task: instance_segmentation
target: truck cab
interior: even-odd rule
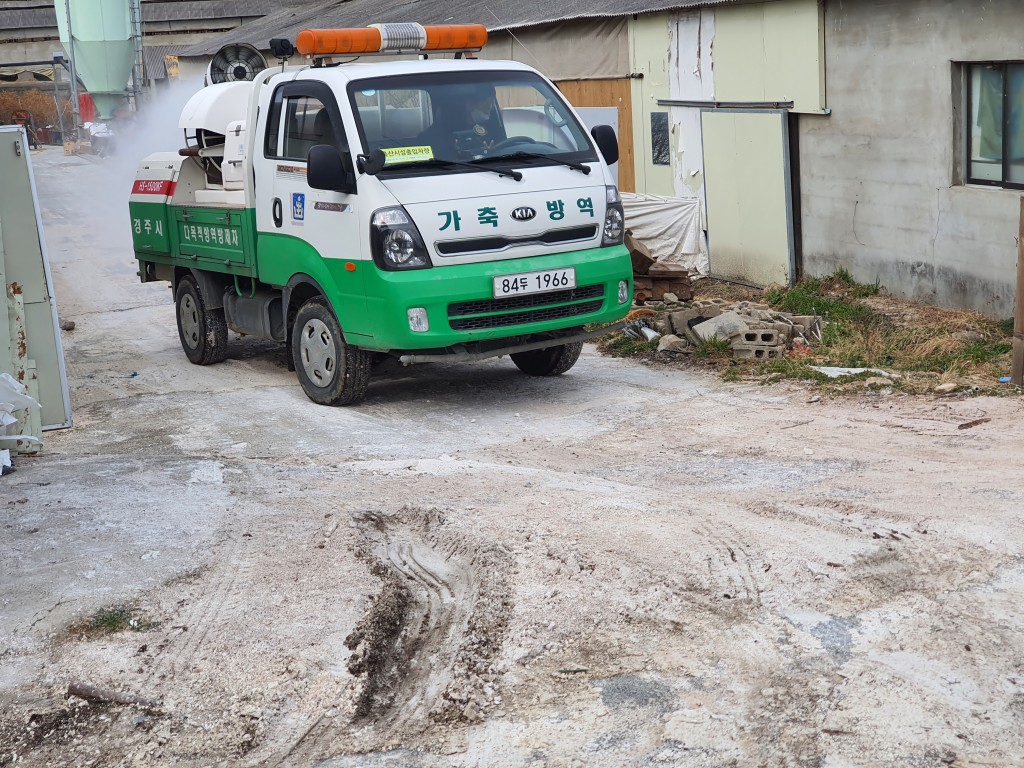
[[[608,164],[618,159],[614,133],[605,125],[589,133],[550,80],[525,64],[468,58],[362,62],[336,66],[311,54],[320,66],[268,68],[249,81],[207,85],[185,107],[181,122],[189,145],[178,154],[160,153],[142,161],[129,206],[142,280],[169,280],[174,288],[181,344],[192,363],[207,364],[224,360],[227,329],[287,343],[301,386],[313,401],[330,405],[354,403],[365,395],[373,362],[390,355],[404,362],[469,361],[507,354],[524,373],[543,376],[562,374],[576,362],[582,343],[623,318],[632,299],[631,262],[622,244],[624,216]]]

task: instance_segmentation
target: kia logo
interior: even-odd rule
[[[521,221],[528,221],[533,219],[536,215],[536,211],[531,207],[519,207],[512,211],[511,216],[514,220]]]

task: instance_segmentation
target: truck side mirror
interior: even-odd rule
[[[348,193],[355,192],[355,179],[351,169],[347,167],[341,152],[334,146],[322,144],[311,147],[307,157],[307,182],[311,188]]]
[[[591,130],[591,134],[606,163],[611,166],[619,160],[619,149],[616,135],[613,128],[608,125],[596,125]]]
[[[360,171],[372,176],[376,176],[385,167],[387,159],[385,153],[380,149],[376,149],[365,155],[359,155],[357,159]]]

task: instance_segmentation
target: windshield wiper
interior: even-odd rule
[[[469,162],[464,162],[439,158],[419,161],[411,161],[389,164],[385,168],[385,170],[390,170],[402,168],[421,167],[465,167],[477,170],[485,170],[496,174],[502,177],[509,177],[518,182],[522,180],[523,176],[521,172],[508,169],[490,168]]]
[[[522,159],[537,159],[548,160],[560,164],[578,171],[586,175],[591,173],[591,167],[571,161],[561,159],[548,154],[523,151],[517,151],[511,153],[480,158],[471,162],[478,163],[493,160]]]

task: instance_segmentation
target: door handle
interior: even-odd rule
[[[274,223],[277,228],[281,227],[283,223],[283,210],[281,198],[274,198],[272,206],[272,215]]]

